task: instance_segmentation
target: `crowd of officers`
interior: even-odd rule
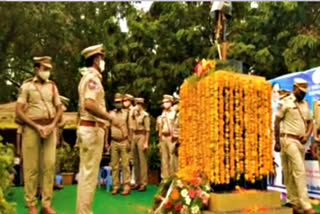
[[[79,119],[77,133],[77,140],[80,150],[80,158],[76,210],[77,214],[92,214],[91,207],[96,185],[103,149],[109,149],[108,136],[111,140],[111,159],[113,184],[112,195],[119,193],[120,187],[119,172],[121,167],[123,177],[122,195],[128,195],[133,188],[145,192],[148,180],[147,154],[150,131],[150,116],[144,109],[144,99],[140,97],[135,98],[129,94],[121,94],[117,93],[114,97],[115,110],[107,111],[105,100],[105,91],[102,84],[102,73],[105,67],[104,54],[105,50],[101,44],[85,48],[81,53],[86,61],[87,70],[83,74],[78,86],[79,102]],[[16,106],[16,114],[18,119],[24,123],[22,130],[22,153],[24,161],[23,167],[25,186],[25,199],[29,214],[36,214],[36,194],[39,183],[41,183],[41,212],[47,214],[53,214],[57,212],[51,207],[52,191],[54,182],[57,133],[57,127],[63,113],[63,107],[56,84],[49,80],[51,69],[51,57],[34,57],[34,77],[27,80],[21,86]],[[320,140],[320,101],[314,101],[314,124],[310,117],[308,103],[304,99],[308,86],[306,81],[298,78],[294,80],[293,92],[282,97],[277,112],[275,122],[275,150],[281,152],[281,159],[288,199],[287,206],[292,207],[295,213],[302,213],[311,214],[315,212],[310,205],[306,185],[306,175],[304,161],[306,143],[313,130],[314,142],[312,146],[312,154],[317,155],[317,145]],[[179,128],[179,115],[178,106],[179,100],[170,95],[164,95],[162,101],[163,113],[156,119],[156,128],[158,135],[161,160],[161,178],[166,179],[173,175],[177,171],[178,165],[177,151],[179,144],[178,138]],[[130,181],[132,173],[135,181],[133,186]],[[133,170],[130,170],[130,160],[133,164]]]
[[[85,60],[87,69],[83,74],[78,86],[79,101],[77,137],[77,144],[80,149],[80,156],[76,210],[76,214],[90,214],[95,190],[98,179],[98,174],[103,151],[111,149],[111,161],[113,186],[112,195],[118,194],[121,186],[119,173],[121,169],[123,181],[122,195],[129,195],[131,190],[145,191],[147,187],[148,175],[147,153],[150,133],[150,116],[144,109],[144,98],[139,97],[135,98],[129,94],[114,94],[114,109],[107,112],[105,100],[105,91],[102,84],[102,73],[105,68],[104,56],[105,52],[103,45],[96,45],[84,49],[81,53]],[[34,57],[34,77],[27,80],[21,86],[16,106],[16,120],[21,124],[23,165],[25,201],[29,214],[37,214],[36,195],[39,184],[41,184],[41,213],[48,214],[53,214],[57,212],[51,207],[52,193],[54,182],[58,125],[61,121],[61,117],[65,109],[55,82],[49,80],[52,68],[51,57],[45,56],[41,57]],[[178,104],[179,100],[170,95],[164,95],[162,102],[163,112],[157,119],[156,125],[159,137],[159,146],[161,157],[161,178],[168,178],[177,171],[178,163],[177,157],[179,122]],[[134,183],[131,183],[131,177],[134,177]],[[130,162],[133,167],[130,171]]]

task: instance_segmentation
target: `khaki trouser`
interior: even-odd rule
[[[177,141],[175,142],[173,142],[171,148],[171,161],[172,171],[172,175],[174,175],[178,170],[178,156],[175,151],[176,151],[176,143],[178,143]]]
[[[91,205],[93,200],[94,194],[98,179],[99,166],[101,161],[105,133],[104,129],[97,127],[90,127],[80,126],[77,131],[77,134],[80,151],[80,155],[79,176],[78,184],[77,199],[76,214],[91,214]]]
[[[174,163],[173,150],[174,152],[174,145],[171,141],[171,137],[166,137],[162,136],[159,144],[161,157],[161,178],[164,179],[168,178],[173,175],[174,171],[173,165]]]
[[[289,202],[299,207],[301,207],[305,210],[311,208],[311,203],[310,205],[309,200],[306,183],[306,173],[304,159],[305,154],[304,150],[304,146],[297,140],[291,138],[285,137],[280,138],[281,148],[281,160],[284,178],[284,182],[286,186],[287,190],[287,197]]]
[[[126,189],[130,188],[130,174],[129,159],[128,148],[129,144],[128,140],[125,140],[121,142],[119,142],[112,140],[111,143],[111,153],[112,169],[112,173],[113,189],[119,189],[120,187],[119,172],[119,167],[121,161],[123,179],[124,187]]]
[[[25,126],[23,131],[22,142],[22,151],[24,163],[23,164],[24,176],[25,184],[24,188],[25,194],[25,200],[28,207],[36,205],[36,194],[39,184],[41,184],[42,206],[50,206],[51,202],[55,169],[55,163],[56,141],[56,129],[45,139],[41,139],[41,138],[37,131],[32,128],[28,126]]]
[[[131,149],[130,150],[128,153],[128,157],[129,163],[133,164],[133,153]],[[129,143],[130,145],[132,144],[130,143]]]
[[[139,185],[143,185],[146,186],[148,182],[148,177],[147,152],[143,150],[145,141],[145,134],[134,134],[133,137],[132,144],[132,148],[134,163],[134,164],[135,184]]]

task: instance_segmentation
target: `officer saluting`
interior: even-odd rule
[[[317,213],[312,208],[310,203],[306,186],[306,173],[304,161],[305,154],[304,150],[304,146],[312,131],[312,123],[309,114],[309,109],[307,101],[303,100],[307,90],[308,86],[307,82],[300,78],[295,78],[292,94],[281,101],[277,111],[275,122],[275,141],[276,139],[275,150],[277,151],[281,150],[281,160],[285,182],[287,190],[288,203],[285,205],[292,207],[295,213],[300,213],[300,208],[303,208],[305,214],[310,214]],[[280,128],[280,121],[281,123],[281,131]]]

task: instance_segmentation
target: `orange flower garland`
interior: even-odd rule
[[[272,172],[272,157],[271,100],[271,86],[264,78],[220,71],[210,73],[199,79],[199,77],[186,80],[182,85],[180,91],[180,133],[179,138],[180,142],[179,153],[179,170],[178,175],[181,177],[188,177],[190,172],[197,170],[202,170],[214,184],[227,184],[232,180],[239,180],[242,174],[247,181],[253,182],[257,179],[267,175]]]

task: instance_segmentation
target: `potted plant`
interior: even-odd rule
[[[13,184],[13,178],[14,170],[14,148],[13,144],[7,143],[3,143],[3,139],[1,135],[0,136],[0,212],[2,213],[11,214],[16,213],[15,210],[15,204],[14,202],[10,202],[8,201],[12,201],[10,195],[12,195],[11,188]]]
[[[69,185],[73,183],[74,173],[77,172],[79,164],[79,148],[76,146],[72,148],[69,144],[63,141],[61,146],[57,149],[57,156],[60,160],[60,167],[62,179],[62,184],[65,185]]]
[[[156,140],[155,140],[150,141],[153,142],[149,145],[148,156],[148,183],[151,184],[159,184],[160,182],[160,168],[161,164],[158,146],[157,145]]]

